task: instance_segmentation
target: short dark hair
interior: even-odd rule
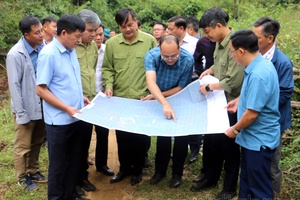
[[[177,45],[178,49],[180,48],[179,43],[179,39],[174,35],[166,35],[162,36],[159,42],[159,46],[161,47],[161,44],[164,42],[169,44],[170,43],[172,42],[170,41],[174,41]]]
[[[57,34],[59,37],[63,30],[64,30],[69,34],[70,34],[78,30],[81,32],[84,32],[85,30],[85,24],[83,20],[78,16],[74,14],[66,14],[68,15],[63,15],[57,22]]]
[[[158,24],[163,26],[163,29],[166,30],[167,26],[167,25],[159,21],[155,21],[157,22],[154,22],[153,26],[151,27],[153,27]]]
[[[37,18],[33,16],[25,16],[21,21],[20,19],[19,26],[19,27],[23,35],[26,33],[29,33],[31,30],[31,26],[33,26],[41,24],[40,20]]]
[[[103,24],[100,24],[98,28],[101,27],[103,28],[103,32],[104,31],[104,27],[105,28]]]
[[[234,33],[230,36],[231,44],[232,42],[232,46],[236,51],[238,48],[242,48],[250,52],[250,53],[254,53],[258,51],[259,50],[258,45],[258,39],[254,32],[250,30],[245,29],[243,30],[239,30]]]
[[[173,16],[175,17],[171,17],[168,21],[169,22],[174,22],[176,27],[178,27],[183,26],[184,30],[185,30],[187,26],[187,22],[184,20],[186,19],[184,19],[180,16]]]
[[[187,27],[192,27],[196,33],[197,31],[198,33],[199,27],[199,23],[198,19],[194,16],[189,16],[185,18],[185,19],[187,23]]]
[[[278,21],[269,17],[266,16],[259,19],[255,22],[254,22],[253,26],[256,27],[262,26],[262,31],[265,37],[268,37],[269,35],[273,35],[275,40],[278,34],[280,29],[280,25]]]
[[[57,22],[57,19],[53,17],[49,16],[50,17],[44,17],[46,18],[42,19],[41,23],[42,23],[43,26],[44,24],[49,22],[49,23],[53,22]]]
[[[221,9],[217,8],[212,8],[208,10],[204,12],[204,13],[200,19],[199,22],[199,26],[200,28],[204,28],[208,27],[215,28],[217,23],[219,23],[223,25],[223,26],[227,26],[227,22],[229,21],[229,16],[226,12]]]
[[[132,19],[136,19],[136,15],[134,11],[130,8],[124,8],[120,10],[116,13],[115,18],[116,23],[121,26],[124,22],[126,24],[128,21],[129,16],[133,17],[132,18]]]

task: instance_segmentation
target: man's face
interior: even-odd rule
[[[123,22],[123,24],[118,26],[120,27],[119,28],[121,32],[122,33],[124,38],[127,40],[134,40],[136,36],[138,31],[137,24],[137,20],[132,18],[132,17],[133,16],[129,15],[127,23]]]
[[[47,34],[53,37],[56,36],[57,32],[57,23],[53,21],[45,23],[43,27],[44,33],[45,34]]]
[[[204,28],[203,29],[204,34],[208,37],[210,41],[214,42],[218,42],[222,41],[220,28],[221,28],[219,24],[218,23],[215,27],[215,28],[210,27],[208,26]]]
[[[116,35],[116,32],[115,31],[111,31],[110,34],[110,38]]]
[[[153,27],[153,36],[157,39],[159,39],[166,34],[166,29],[165,31],[163,25],[159,24],[155,24]]]
[[[175,26],[175,22],[169,22],[168,25],[168,34],[173,35],[179,38],[182,38],[180,37],[183,32],[183,27],[179,27]]]
[[[97,28],[98,30],[98,26],[93,26],[92,24],[88,23],[86,23],[86,28],[84,32],[83,33],[82,39],[82,43],[88,43],[92,41],[93,40],[94,40],[96,33]]]
[[[165,62],[170,66],[174,65],[177,61],[180,53],[180,51],[176,43],[174,42],[170,42],[172,43],[168,44],[165,42],[164,41],[161,45],[160,49],[161,51],[161,57],[164,61]]]
[[[239,51],[240,51],[239,49],[235,49],[232,45],[232,44],[231,40],[229,46],[231,53],[231,54],[236,63],[242,66],[243,66],[241,58],[241,55]]]
[[[64,45],[66,49],[76,48],[78,45],[78,44],[82,42],[82,38],[83,34],[81,31],[77,30],[75,32],[68,34],[70,33],[68,33],[64,30],[63,29],[62,35],[64,38],[64,42],[63,46]]]
[[[94,40],[98,48],[100,48],[101,45],[104,39],[104,31],[102,27],[100,27],[96,30],[96,34]]]
[[[27,42],[34,48],[38,47],[36,46],[43,43],[43,28],[41,24],[40,23],[36,25],[32,25],[31,28],[30,32],[29,33],[25,33],[24,36]]]
[[[264,35],[262,30],[262,26],[258,26],[260,27],[253,27],[252,32],[253,30],[254,34],[258,37],[258,43],[259,51],[263,54],[265,54],[273,45],[273,37],[265,37],[265,35]]]

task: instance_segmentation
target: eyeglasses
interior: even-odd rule
[[[166,29],[155,28],[157,29],[153,29],[153,31],[162,31]]]
[[[161,58],[166,61],[167,60],[176,60],[179,56],[179,54],[171,56],[162,56],[161,54]]]
[[[229,50],[232,52],[230,53],[233,53],[239,50],[240,49],[234,49],[236,50],[231,51],[233,50]]]

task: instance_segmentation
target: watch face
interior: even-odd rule
[[[207,92],[210,92],[210,88],[208,84],[205,88]]]

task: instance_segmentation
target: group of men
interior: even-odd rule
[[[217,185],[224,165],[225,176],[222,190],[215,199],[230,199],[237,195],[237,184],[240,166],[240,145],[241,147],[241,166],[239,198],[253,199],[274,198],[274,191],[279,193],[281,173],[279,168],[280,150],[280,136],[291,124],[290,101],[293,88],[292,62],[274,45],[280,26],[276,20],[266,17],[262,18],[255,22],[253,30],[241,30],[234,33],[232,28],[227,25],[229,18],[227,13],[220,9],[213,8],[205,11],[198,23],[205,35],[198,40],[198,27],[193,17],[185,19],[179,16],[170,17],[167,25],[157,21],[153,27],[153,36],[138,29],[138,21],[133,9],[125,8],[116,12],[115,19],[121,33],[111,38],[104,45],[104,28],[98,15],[92,11],[84,9],[77,14],[64,15],[57,21],[53,18],[45,18],[42,25],[38,19],[32,16],[24,17],[19,23],[23,36],[7,55],[7,70],[16,130],[14,157],[15,166],[20,184],[28,190],[33,190],[38,188],[34,182],[48,182],[48,199],[83,199],[84,191],[92,191],[96,188],[88,179],[88,153],[93,125],[76,119],[74,115],[94,98],[97,92],[103,92],[109,97],[115,96],[129,99],[150,100],[156,99],[162,104],[163,114],[166,118],[176,120],[176,114],[166,98],[180,91],[193,80],[212,74],[219,79],[219,83],[204,84],[198,89],[204,96],[215,90],[224,90],[228,102],[227,106],[230,128],[224,132],[204,136],[203,152],[201,173],[194,181],[191,191],[198,192]],[[145,159],[151,141],[149,136],[116,130],[120,171],[113,177],[114,173],[107,165],[108,129],[95,125],[97,137],[95,169],[111,177],[110,183],[121,182],[126,176],[131,176],[129,183],[133,186],[141,182]],[[170,188],[178,188],[182,183],[183,170],[189,144],[191,152],[189,163],[195,162],[199,153],[202,135],[174,137],[173,153],[171,137],[157,137],[155,161],[155,173],[150,180],[151,185],[157,184],[166,176],[168,164],[172,157],[172,177],[169,183]],[[40,173],[38,161],[40,149],[45,137],[45,131],[47,135],[49,158],[48,180]],[[54,21],[57,26],[57,31],[52,30]]]

